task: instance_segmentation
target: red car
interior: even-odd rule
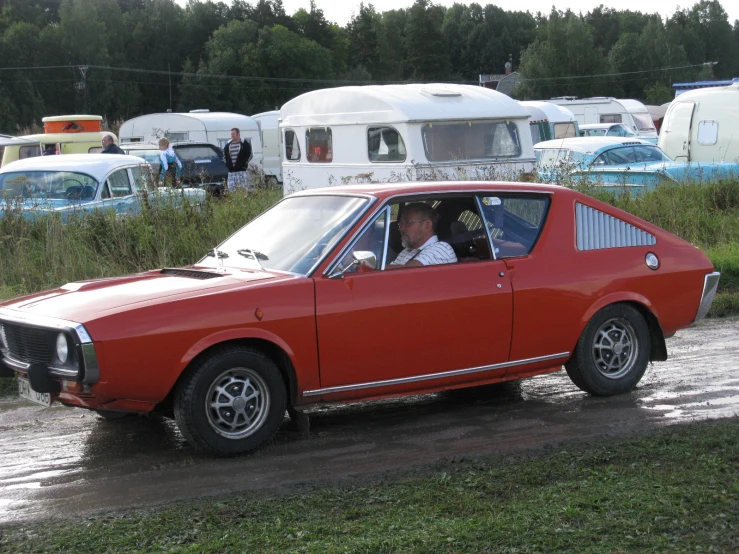
[[[286,409],[294,416],[302,406],[424,393],[517,379],[566,369],[575,385],[594,395],[613,395],[635,388],[650,361],[666,360],[665,338],[705,316],[713,300],[720,276],[699,249],[662,229],[587,196],[563,187],[515,183],[431,183],[365,185],[317,189],[291,195],[231,236],[191,267],[161,269],[123,277],[70,283],[54,290],[12,300],[0,305],[0,348],[4,364],[18,375],[21,396],[47,405],[53,402],[95,410],[105,417],[156,411],[173,414],[182,433],[197,449],[224,456],[252,450],[269,440],[282,424]],[[406,249],[403,256],[417,258],[404,267],[392,263],[405,247],[419,249],[410,239],[414,225],[434,232],[446,257],[435,262]]]

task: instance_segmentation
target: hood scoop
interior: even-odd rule
[[[223,274],[192,270],[173,268],[165,268],[161,270],[161,274],[166,275],[170,275],[193,278],[198,279],[205,280],[215,278],[223,277]]]

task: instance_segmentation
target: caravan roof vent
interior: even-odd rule
[[[461,92],[449,88],[441,87],[436,87],[434,88],[427,88],[423,90],[423,92],[432,96],[441,97],[458,97],[462,96]]]
[[[195,110],[190,110],[190,113],[208,113],[211,111],[208,109],[193,109]]]

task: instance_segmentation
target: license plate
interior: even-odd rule
[[[51,405],[51,397],[50,393],[41,393],[34,390],[27,379],[19,376],[17,379],[18,381],[19,395],[20,397],[43,406],[48,407]]]

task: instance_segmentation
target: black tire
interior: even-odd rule
[[[127,412],[121,412],[106,410],[94,410],[98,415],[107,420],[119,420],[130,416],[134,414]]]
[[[254,450],[272,437],[283,421],[287,402],[285,385],[276,364],[260,351],[244,346],[233,345],[214,350],[191,367],[178,386],[174,397],[174,413],[178,427],[187,441],[200,451],[217,456],[230,456]],[[214,407],[215,401],[220,401],[220,407]]]
[[[601,309],[587,325],[578,342],[572,357],[565,365],[566,370],[573,383],[584,391],[597,396],[608,396],[630,391],[635,388],[645,372],[649,361],[651,346],[651,336],[646,321],[636,308],[625,304],[614,304]]]

